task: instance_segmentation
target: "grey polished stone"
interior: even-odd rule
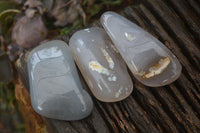
[[[37,113],[46,117],[51,118],[62,120],[78,120],[87,117],[91,113],[93,106],[92,100],[86,91],[82,89],[82,88],[74,62],[68,47],[66,43],[58,40],[53,40],[55,41],[50,41],[42,44],[32,50],[28,57],[28,69],[30,85],[30,90],[31,102],[34,109]]]
[[[171,83],[177,79],[180,76],[182,67],[178,60],[172,52],[158,40],[150,34],[135,24],[123,17],[113,12],[105,12],[101,17],[101,22],[103,26],[115,45],[121,55],[134,75],[136,79],[137,79],[142,83],[148,86],[156,87],[166,85]]]
[[[75,61],[79,68],[83,76],[90,88],[96,98],[102,101],[107,102],[114,102],[122,100],[130,95],[133,89],[133,85],[130,77],[127,71],[126,65],[125,63],[112,43],[110,39],[104,30],[100,28],[90,28],[82,30],[77,32],[71,37],[70,42],[70,48]]]

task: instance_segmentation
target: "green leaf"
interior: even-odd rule
[[[18,5],[14,2],[7,0],[4,0],[0,1],[0,14],[3,10],[4,11],[8,9],[17,9]]]
[[[68,34],[68,33],[76,28],[81,25],[82,21],[83,20],[79,20],[74,26],[68,27],[63,28],[60,33],[61,35],[65,35]]]
[[[87,10],[87,14],[88,12],[90,14],[90,18],[91,17],[97,14],[98,12],[99,14],[99,12],[103,7],[103,3],[99,3],[101,4],[95,4],[90,8]]]
[[[104,4],[109,5],[118,5],[122,3],[124,1],[120,0],[114,0],[116,1],[111,0],[113,1],[104,1]]]

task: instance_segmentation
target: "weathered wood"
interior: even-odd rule
[[[180,61],[183,67],[182,73],[179,79],[172,84],[163,87],[155,88],[147,87],[138,82],[130,72],[130,74],[133,80],[135,89],[131,96],[121,102],[111,103],[103,103],[94,98],[81,75],[81,80],[85,89],[91,94],[94,102],[94,109],[92,113],[88,118],[78,121],[71,122],[54,120],[42,117],[36,114],[33,110],[30,101],[28,91],[28,80],[26,64],[27,53],[18,60],[16,64],[19,76],[16,82],[16,96],[18,100],[21,111],[25,119],[27,130],[27,132],[38,132],[61,133],[65,132],[74,133],[82,132],[89,133],[100,132],[98,133],[133,132],[149,132],[153,133],[162,132],[173,132],[177,133],[192,132],[196,133],[200,132],[200,44],[200,1],[190,0],[143,0],[136,5],[132,5],[124,9],[121,13],[122,15],[139,25],[152,34],[167,46],[177,57]],[[67,42],[68,42],[70,35],[59,38]]]

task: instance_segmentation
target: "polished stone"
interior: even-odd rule
[[[92,100],[86,91],[82,89],[82,88],[74,62],[68,47],[66,43],[58,40],[53,40],[55,41],[50,41],[42,44],[32,50],[28,57],[28,70],[29,74],[30,90],[31,102],[34,109],[37,113],[46,117],[51,118],[62,120],[78,120],[87,117],[91,113],[93,106]]]
[[[121,55],[134,75],[136,79],[137,79],[142,83],[148,86],[155,87],[166,85],[171,83],[177,79],[180,76],[182,67],[178,60],[172,52],[164,45],[158,40],[150,34],[135,24],[125,18],[121,16],[116,13],[110,11],[105,13],[101,17],[101,22],[106,31],[115,45]]]
[[[71,51],[75,61],[79,68],[83,76],[90,88],[96,98],[102,101],[107,102],[114,102],[122,100],[130,95],[133,89],[133,85],[125,64],[118,52],[112,43],[110,39],[104,30],[100,28],[90,28],[82,30],[75,33],[71,38],[69,43]]]

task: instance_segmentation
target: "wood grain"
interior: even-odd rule
[[[47,132],[54,133],[80,133],[111,133],[124,132],[155,133],[166,132],[183,133],[187,132],[200,133],[200,44],[200,2],[195,0],[143,0],[134,5],[127,7],[121,11],[121,14],[133,22],[137,24],[152,34],[167,46],[177,57],[180,61],[183,67],[182,73],[179,79],[173,83],[167,86],[156,88],[147,87],[138,82],[130,72],[130,74],[133,80],[135,90],[128,98],[120,102],[112,103],[103,103],[94,98],[81,75],[80,76],[84,87],[92,96],[94,103],[94,109],[92,113],[88,118],[78,121],[71,122],[54,120],[38,116],[29,124],[37,123],[42,120],[42,122],[47,129]],[[28,81],[26,63],[27,52],[17,61],[16,65],[19,75],[16,84],[22,81],[21,89],[16,89],[16,95],[22,93],[25,98],[29,98],[28,91]],[[33,112],[33,111],[29,101],[21,111],[24,112]],[[34,126],[27,126],[28,132],[34,131],[35,132],[41,132],[41,130],[32,129]],[[58,38],[67,42],[70,35]],[[21,105],[23,98],[18,96],[19,105]],[[30,119],[30,117],[24,117],[25,119]]]

